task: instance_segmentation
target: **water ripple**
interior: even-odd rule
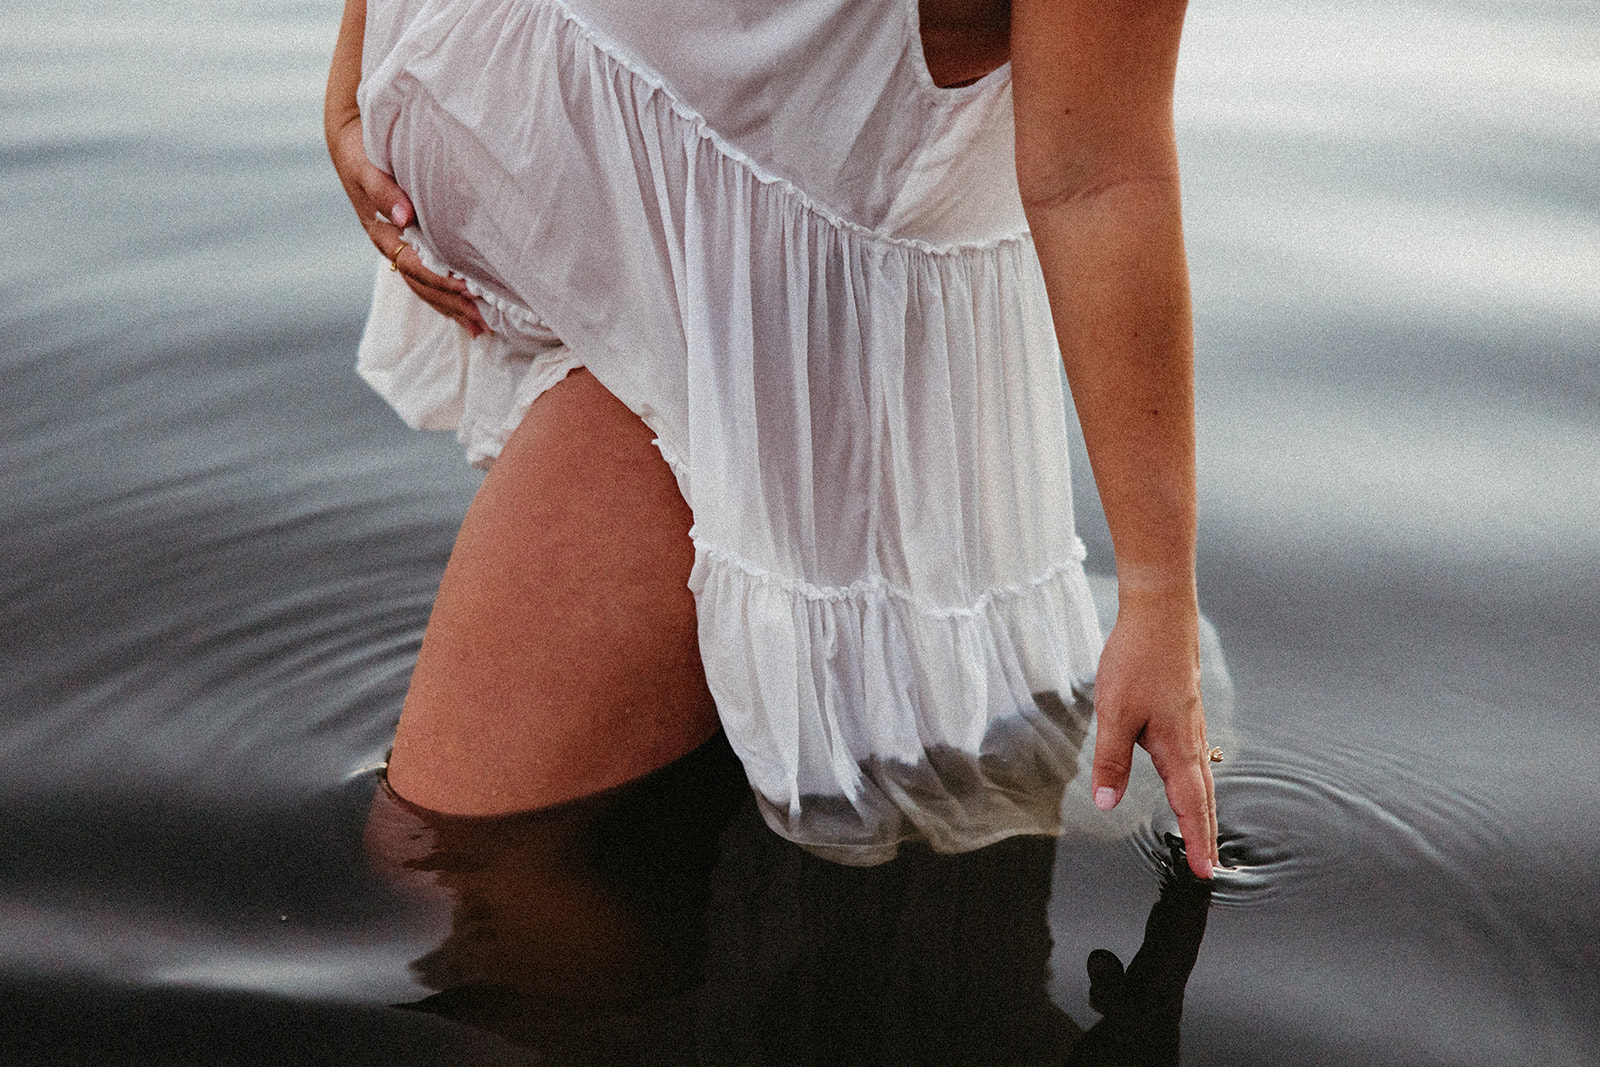
[[[1464,788],[1459,769],[1420,752],[1395,750],[1265,731],[1248,739],[1216,776],[1221,862],[1214,900],[1220,906],[1254,906],[1287,892],[1325,892],[1376,866],[1444,882],[1454,899],[1466,901],[1482,893],[1470,859],[1510,848],[1512,820],[1494,805]],[[1160,872],[1167,864],[1162,836],[1177,829],[1171,813],[1161,813],[1129,839],[1148,868]]]

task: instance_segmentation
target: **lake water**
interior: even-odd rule
[[[1162,824],[944,867],[923,858],[854,880],[730,829],[719,861],[714,826],[627,813],[736,811],[715,752],[639,796],[723,796],[726,807],[611,798],[599,807],[497,828],[436,826],[380,796],[376,777],[444,559],[476,480],[450,440],[409,433],[351,373],[374,263],[320,146],[320,92],[339,12],[335,3],[11,1],[0,7],[0,930],[0,1060],[9,1063],[429,1063],[670,1062],[666,1048],[735,1063],[754,1017],[803,1046],[794,1016],[763,1005],[764,944],[840,966],[810,971],[813,987],[876,997],[892,1034],[839,1024],[863,1062],[917,1061],[915,1019],[977,1042],[974,1062],[1020,1062],[943,1001],[905,999],[913,962],[928,975],[1006,974],[1011,1036],[1094,1022],[1085,958],[1102,945],[1129,959],[1147,928],[1169,967],[1204,932],[1181,1012],[1184,1064],[1588,1065],[1600,1059],[1600,429],[1600,6],[1576,2],[1345,3],[1220,0],[1191,10],[1178,103],[1199,347],[1202,601],[1233,675],[1233,739],[1218,782],[1228,875],[1207,912],[1163,882]],[[1111,567],[1103,523],[1083,477],[1081,516],[1093,568]],[[878,938],[886,899],[922,917]],[[496,934],[511,955],[478,952]]]

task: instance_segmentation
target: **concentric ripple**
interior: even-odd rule
[[[1215,775],[1220,820],[1219,837],[1221,862],[1214,901],[1221,906],[1253,906],[1284,892],[1298,892],[1310,885],[1343,889],[1354,872],[1381,866],[1413,878],[1437,879],[1449,884],[1452,897],[1466,901],[1481,892],[1467,858],[1509,850],[1511,819],[1487,800],[1460,787],[1460,771],[1424,753],[1364,746],[1268,729],[1250,730]],[[1129,839],[1149,868],[1160,872],[1167,863],[1163,835],[1177,830],[1170,812],[1161,812]]]

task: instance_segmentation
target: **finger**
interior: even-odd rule
[[[1089,955],[1085,964],[1090,983],[1089,997],[1092,1008],[1101,1015],[1109,1015],[1120,1006],[1125,976],[1125,969],[1120,959],[1108,949],[1095,949]]]
[[[1098,712],[1099,721],[1094,749],[1092,776],[1095,805],[1104,811],[1109,811],[1119,803],[1127,787],[1133,756],[1133,750],[1138,731],[1129,727],[1127,717],[1108,710],[1102,705]]]
[[[453,294],[442,293],[408,280],[408,284],[414,293],[436,311],[451,319],[475,337],[488,331],[479,311],[470,299]]]
[[[372,220],[366,226],[369,238],[381,256],[387,260],[398,269],[400,258],[408,247],[399,228],[380,220]]]
[[[1207,806],[1210,822],[1209,831],[1210,853],[1213,864],[1220,865],[1220,834],[1214,777],[1208,752],[1201,765],[1202,772],[1207,794]]]
[[[450,318],[476,338],[489,330],[476,303],[469,295],[441,290],[423,284],[409,276],[405,276],[406,283],[416,295],[436,311]]]
[[[1177,819],[1191,871],[1200,879],[1212,878],[1216,836],[1214,806],[1208,798],[1207,771],[1200,761],[1208,757],[1202,755],[1182,762],[1175,767],[1164,769],[1159,763],[1157,768],[1162,774],[1168,801]]]
[[[467,296],[470,303],[469,291],[465,280],[454,276],[435,273],[425,266],[419,253],[397,233],[396,240],[401,246],[392,260],[409,281],[413,281],[425,287],[444,293]]]
[[[405,238],[403,232],[389,223],[373,220],[367,224],[367,231],[374,246],[393,268],[401,272],[409,283],[442,293],[457,294],[472,300],[465,279],[453,275],[437,274],[426,267],[417,251]],[[481,326],[481,317],[474,314]],[[425,295],[418,288],[418,295]]]
[[[415,221],[415,212],[409,198],[389,174],[369,162],[360,168],[357,177],[362,190],[377,213],[394,226],[403,229]]]

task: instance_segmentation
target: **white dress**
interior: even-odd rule
[[[467,277],[494,333],[476,340],[427,309],[384,267],[360,356],[362,373],[414,426],[456,428],[474,463],[489,463],[535,396],[582,365],[651,427],[694,515],[692,579],[705,670],[728,735],[774,830],[822,854],[850,863],[877,863],[914,838],[944,852],[974,848],[1016,833],[1058,833],[1063,790],[1078,774],[1090,713],[1080,694],[1093,677],[1101,638],[1073,525],[1064,391],[1050,313],[1016,187],[1009,68],[960,89],[937,89],[922,58],[915,0],[370,0],[360,101],[369,155],[413,197],[420,225],[407,235],[429,266]]]

